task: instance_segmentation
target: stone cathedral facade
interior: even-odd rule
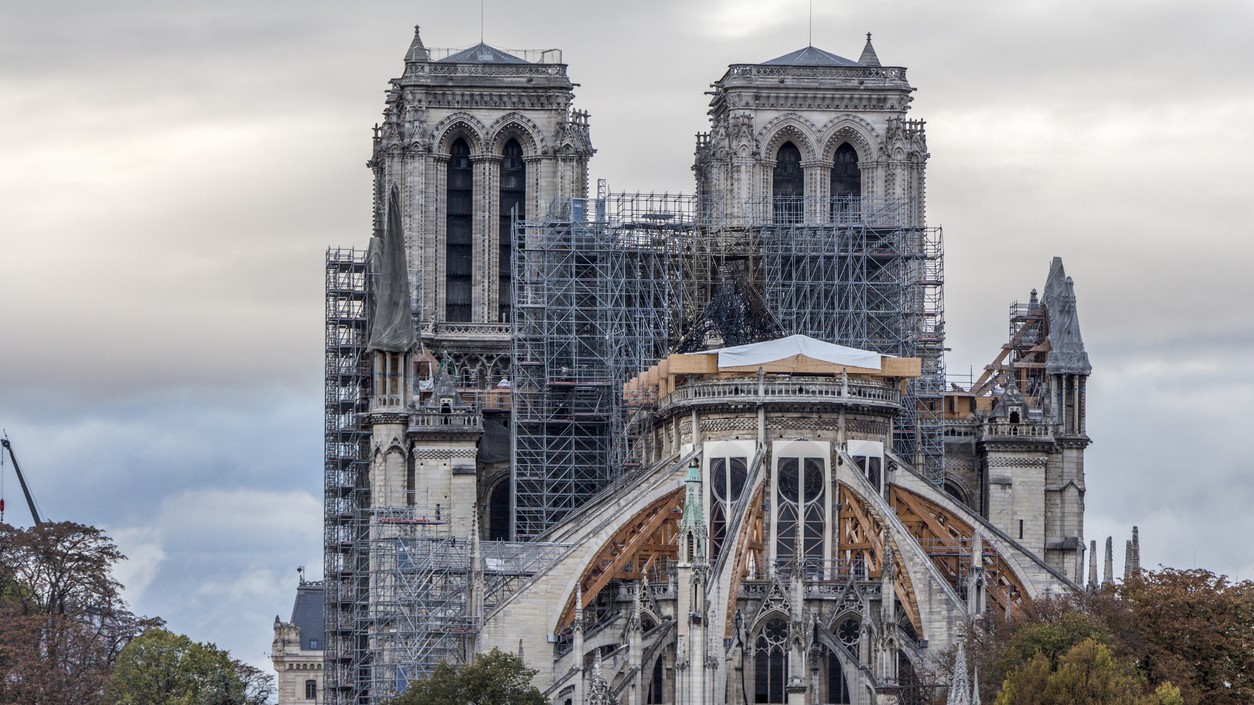
[[[606,195],[589,193],[590,120],[573,106],[573,86],[559,52],[508,52],[482,44],[460,51],[428,49],[415,31],[400,77],[391,81],[369,164],[375,181],[375,230],[363,271],[363,375],[354,392],[361,440],[359,474],[328,482],[326,703],[382,703],[440,661],[463,661],[494,647],[522,654],[545,696],[562,705],[911,703],[927,695],[934,663],[985,610],[1011,612],[1029,598],[1084,586],[1085,398],[1090,366],[1079,330],[1074,284],[1055,258],[1039,292],[1011,308],[1011,335],[978,380],[926,393],[928,379],[942,378],[943,320],[917,321],[922,288],[903,288],[902,321],[876,297],[923,273],[896,243],[910,243],[924,229],[927,151],[924,122],[908,117],[913,90],[904,68],[881,64],[869,37],[856,61],[811,46],[762,63],[734,64],[713,86],[709,131],[696,139],[694,241],[721,248],[718,269],[737,272],[739,288],[708,297],[699,341],[662,348],[615,379],[614,473],[530,540],[515,540],[511,416],[530,395],[515,338],[520,307],[540,307],[519,252],[543,235],[596,229]],[[762,241],[779,236],[846,238],[856,230],[858,247],[837,254],[848,280],[833,291],[830,315],[849,317],[832,329],[864,332],[820,340],[799,329],[767,288]],[[548,384],[567,393],[545,422],[556,426],[579,414],[581,368],[553,363]],[[943,476],[921,470],[919,445],[901,435],[904,422],[933,418],[943,453]],[[647,212],[647,240],[632,240],[636,253],[679,231],[671,215]],[[592,255],[573,248],[571,291],[578,297]],[[912,338],[905,355],[874,343],[894,333]],[[739,302],[734,315],[716,305],[722,295]],[[728,345],[745,329],[757,332],[740,345]],[[790,278],[810,276],[794,263]]]

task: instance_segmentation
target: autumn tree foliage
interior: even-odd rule
[[[23,529],[0,523],[0,703],[7,705],[102,705],[115,702],[167,702],[160,700],[119,700],[122,690],[106,688],[118,678],[119,670],[139,678],[130,655],[138,652],[134,644],[178,637],[160,628],[162,619],[136,617],[121,597],[122,585],[113,577],[112,568],[125,558],[106,534],[95,527],[60,521]],[[273,677],[217,651],[213,675],[225,697],[185,701],[191,703],[232,703],[258,705],[268,702],[273,690]],[[193,659],[183,665],[188,669],[201,662]]]
[[[968,632],[967,652],[980,673],[983,701],[1008,704],[1066,702],[1191,703],[1246,704],[1254,701],[1254,582],[1233,583],[1206,570],[1163,569],[1138,573],[1119,585],[1082,595],[1036,599],[1009,618],[991,614]],[[1082,697],[1079,692],[1104,693],[1107,700]]]
[[[1254,581],[1231,582],[1226,578],[1201,569],[1182,570],[1168,569],[1132,576],[1119,587],[1118,595],[1126,613],[1116,625],[1118,638],[1125,644],[1141,670],[1154,682],[1170,681],[1179,688],[1186,702],[1219,705],[1246,705],[1254,702]]]
[[[472,663],[461,666],[455,666],[445,663],[439,665],[428,678],[412,683],[404,694],[392,700],[390,705],[548,705],[548,700],[530,682],[536,671],[527,668],[521,658],[514,654],[494,649],[488,653],[477,656]]]
[[[61,521],[23,529],[0,523],[0,621],[0,702],[16,705],[42,705],[56,703],[81,703],[85,705],[100,702],[103,685],[124,645],[142,630],[160,621],[135,617],[120,596],[121,586],[112,576],[111,567],[123,557],[111,540],[97,528]]]

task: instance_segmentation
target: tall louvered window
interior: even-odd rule
[[[457,322],[467,322],[472,320],[473,221],[472,213],[473,195],[473,169],[471,163],[469,146],[464,139],[459,138],[451,145],[447,173],[446,233],[446,301],[445,320]]]
[[[801,164],[801,154],[797,146],[791,142],[786,142],[778,149],[773,175],[773,221],[778,224],[790,224],[803,222],[804,175]]]
[[[833,222],[858,218],[860,214],[861,178],[857,151],[847,142],[841,144],[836,151],[831,173],[830,189],[832,201],[831,210]]]
[[[521,146],[517,140],[511,138],[504,146],[500,171],[499,250],[498,322],[506,322],[510,321],[512,298],[512,266],[511,262],[512,246],[512,230],[514,218],[521,220],[525,218],[526,182],[526,167]]]

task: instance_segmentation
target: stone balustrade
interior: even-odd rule
[[[843,405],[876,406],[895,409],[900,403],[900,395],[896,387],[885,383],[850,380],[847,384],[832,378],[802,378],[759,380],[748,379],[735,381],[706,381],[680,387],[663,399],[658,407],[705,405],[732,403],[823,403]]]

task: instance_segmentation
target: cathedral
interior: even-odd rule
[[[812,46],[768,60],[730,65],[712,86],[709,129],[696,137],[693,195],[617,194],[590,182],[591,116],[578,109],[561,50],[513,51],[482,44],[461,50],[428,48],[416,29],[373,134],[374,226],[368,247],[331,249],[327,254],[325,552],[322,696],[327,703],[384,703],[442,662],[461,663],[493,648],[517,653],[536,674],[532,683],[557,705],[916,703],[932,698],[936,663],[985,612],[1012,613],[1027,599],[1084,587],[1085,401],[1090,366],[1079,328],[1075,289],[1060,260],[1043,258],[1041,287],[1010,307],[1009,336],[978,379],[953,385],[944,374],[943,250],[940,230],[926,225],[926,124],[909,116],[914,91],[904,67],[881,62],[868,34],[856,61]]]

